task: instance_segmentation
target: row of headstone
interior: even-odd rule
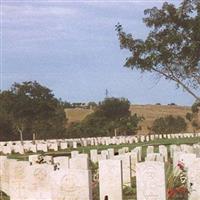
[[[27,199],[60,199],[81,200],[83,199],[92,200],[91,175],[89,168],[89,158],[88,154],[81,154],[77,151],[71,151],[71,158],[64,156],[55,157],[49,156],[33,155],[29,156],[29,161],[19,161],[7,159],[5,155],[0,157],[0,189],[8,194],[12,200]],[[90,151],[90,159],[94,162],[99,162],[99,176],[100,200],[122,200],[122,191],[124,186],[130,186],[132,177],[136,176],[137,194],[137,200],[153,199],[160,200],[166,200],[166,194],[165,162],[169,161],[167,147],[159,145],[159,153],[155,153],[154,146],[147,146],[145,161],[141,162],[142,158],[142,147],[137,147],[130,151],[127,147],[119,149],[116,156],[113,149],[102,150],[100,154],[94,149]],[[189,200],[195,200],[200,199],[200,155],[199,157],[200,147],[199,143],[192,145],[172,145],[169,147],[170,155],[173,160],[174,172],[179,162],[183,162],[187,170],[188,187],[190,190]]]
[[[166,200],[166,186],[165,173],[164,162],[150,161],[144,161],[146,162],[136,163],[136,174],[137,196],[137,200],[146,200],[151,199],[162,200]],[[128,184],[123,184],[128,180],[123,180],[127,178],[123,174],[127,173],[123,167],[123,160],[119,159],[113,160],[112,158],[107,160],[101,160],[99,163],[99,173],[100,195],[100,200],[105,200],[106,198],[110,200],[123,200],[122,190],[123,192],[123,186]]]
[[[136,176],[137,196],[137,200],[149,200],[147,199],[165,200],[167,199],[166,184],[166,173],[165,164],[168,160],[167,146],[161,145],[159,148],[159,153],[154,153],[154,147],[152,146],[147,147],[147,152],[145,162],[139,162],[139,155],[138,150],[133,150],[130,152],[123,154],[117,155],[110,159],[99,160],[99,173],[100,195],[100,200],[105,200],[106,198],[110,200],[115,200],[113,199],[122,200],[122,192],[123,186],[130,186],[130,176]],[[169,148],[175,150],[172,155],[174,170],[177,169],[178,163],[182,162],[186,168],[187,176],[187,183],[189,192],[189,200],[200,200],[200,158],[199,154],[200,148],[200,144],[195,144],[193,145],[181,145],[179,146],[175,145],[171,145]],[[131,173],[132,169],[135,173]]]
[[[41,161],[40,157],[35,158],[31,156],[28,161],[19,161],[12,159],[7,159],[6,156],[0,156],[0,190],[4,192],[9,195],[11,200],[28,200],[39,199],[60,200],[64,199],[77,200],[85,199],[92,200],[91,177],[91,172],[88,168],[88,156],[79,154],[81,155],[70,159],[67,157],[56,157],[52,159],[52,163],[46,163],[45,161],[40,163],[35,161]],[[46,159],[44,155],[44,160],[49,160],[50,156]]]
[[[20,141],[10,141],[0,142],[0,153],[7,154],[16,153],[23,154],[26,152],[31,152],[36,153],[41,151],[42,152],[54,151],[65,150],[69,148],[73,148],[75,149],[79,147],[80,146],[89,146],[106,145],[106,146],[114,144],[116,145],[130,143],[130,144],[134,143],[143,142],[153,141],[154,139],[171,138],[183,138],[196,137],[200,137],[200,133],[179,133],[181,134],[177,134],[149,135],[125,136],[109,137],[84,138],[70,139],[66,139],[48,140],[44,141],[44,140],[27,141],[23,141],[22,145]]]

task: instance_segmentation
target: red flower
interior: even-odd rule
[[[189,193],[188,189],[186,187],[182,186],[177,188],[176,189],[177,193],[179,193],[184,194],[182,193],[186,194],[184,193]]]
[[[181,194],[182,195],[188,194],[189,192],[187,188],[183,186],[179,186],[181,187],[173,188],[168,189],[167,193],[168,195],[168,199],[170,199],[176,197],[176,195],[180,194],[179,195]]]
[[[169,190],[168,188],[167,195],[168,193],[168,198],[173,198],[175,196],[176,192],[176,188],[170,188]]]
[[[180,161],[179,161],[177,165],[181,170],[184,170],[184,163]]]

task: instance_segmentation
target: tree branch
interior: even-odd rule
[[[189,93],[197,100],[200,101],[200,97],[199,97],[188,87],[179,79],[177,78],[169,68],[168,69],[171,74],[171,76],[153,67],[152,66],[152,70],[153,70],[158,73],[162,75],[168,79],[172,80],[179,84],[180,85]]]

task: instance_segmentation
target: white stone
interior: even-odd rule
[[[57,156],[59,157],[54,157],[53,160],[54,166],[56,164],[59,169],[61,169],[65,170],[69,168],[69,157],[65,156]]]
[[[34,199],[46,199],[51,200],[51,181],[50,176],[53,171],[53,167],[52,165],[44,164],[39,164],[41,165],[36,165],[30,166],[28,170],[28,174],[26,182],[27,192],[29,199],[29,200]]]
[[[76,156],[80,153],[77,151],[71,151],[71,158],[77,157]]]
[[[163,145],[159,145],[159,153],[164,156],[164,159],[166,163],[168,160],[168,154],[167,147],[166,147]]]
[[[138,154],[138,158],[140,162],[142,159],[142,147],[140,146],[141,147],[137,147],[132,150],[133,151],[137,152]]]
[[[37,144],[37,150],[40,151],[44,152],[48,152],[48,148],[46,143],[41,143]]]
[[[176,168],[177,164],[180,162],[184,163],[184,164],[187,169],[196,158],[196,154],[189,153],[179,152],[175,152],[174,154],[173,163],[173,167]]]
[[[98,162],[98,153],[96,149],[92,149],[91,151],[90,149],[90,157],[91,161],[95,163]]]
[[[27,199],[26,198],[29,193],[29,190],[28,190],[26,181],[29,174],[28,167],[30,166],[28,162],[26,161],[15,161],[17,162],[13,162],[11,167],[9,169],[9,195],[11,200],[23,199]]]
[[[200,198],[200,158],[196,159],[195,159],[189,167],[188,170],[188,187],[190,192],[189,196],[189,200],[199,200]]]
[[[137,195],[137,200],[166,200],[166,185],[165,172],[164,163],[162,162],[146,161],[148,162],[137,163],[136,168],[136,175]]]
[[[121,160],[122,162],[122,167],[123,181],[123,185],[130,186],[131,186],[131,159],[130,154],[123,154],[125,155],[120,155],[114,156],[113,160],[114,159]]]
[[[12,161],[16,162],[16,160],[7,159],[7,157],[5,156],[0,156],[0,190],[4,191],[5,193],[9,194],[9,172],[10,164]]]
[[[151,153],[147,154],[147,155],[145,159],[145,161],[157,161],[164,162],[164,156],[159,153]]]
[[[88,170],[89,166],[89,164],[88,157],[84,156],[76,156],[78,157],[71,158],[69,161],[70,170],[71,169],[77,169]]]
[[[103,160],[99,162],[99,177],[100,195],[100,200],[105,200],[106,195],[108,198],[108,200],[122,200],[122,161],[120,160]]]
[[[12,150],[10,146],[3,146],[2,149],[3,154],[11,154]]]
[[[55,143],[50,143],[48,144],[48,148],[49,150],[58,151],[58,146],[57,142],[53,142]]]
[[[60,145],[60,149],[63,150],[67,149],[68,147],[68,143],[66,142],[61,142]]]
[[[108,151],[108,158],[110,159],[114,157],[114,149],[113,148],[109,148]]]
[[[132,152],[130,153],[131,161],[131,177],[134,177],[136,174],[136,164],[137,164],[139,160],[138,159],[138,153],[136,152]]]
[[[69,170],[54,171],[51,175],[51,182],[52,200],[92,200],[92,190],[91,185],[92,187],[91,176],[91,171],[87,170],[67,169]]]
[[[154,153],[154,146],[148,146],[147,149],[147,155],[151,153],[151,154]]]
[[[73,148],[77,148],[77,142],[75,141],[73,141]]]
[[[106,150],[102,150],[101,153],[101,159],[108,159],[108,151]]]

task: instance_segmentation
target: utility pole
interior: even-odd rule
[[[105,98],[108,98],[108,93],[109,93],[107,88],[105,91]]]

